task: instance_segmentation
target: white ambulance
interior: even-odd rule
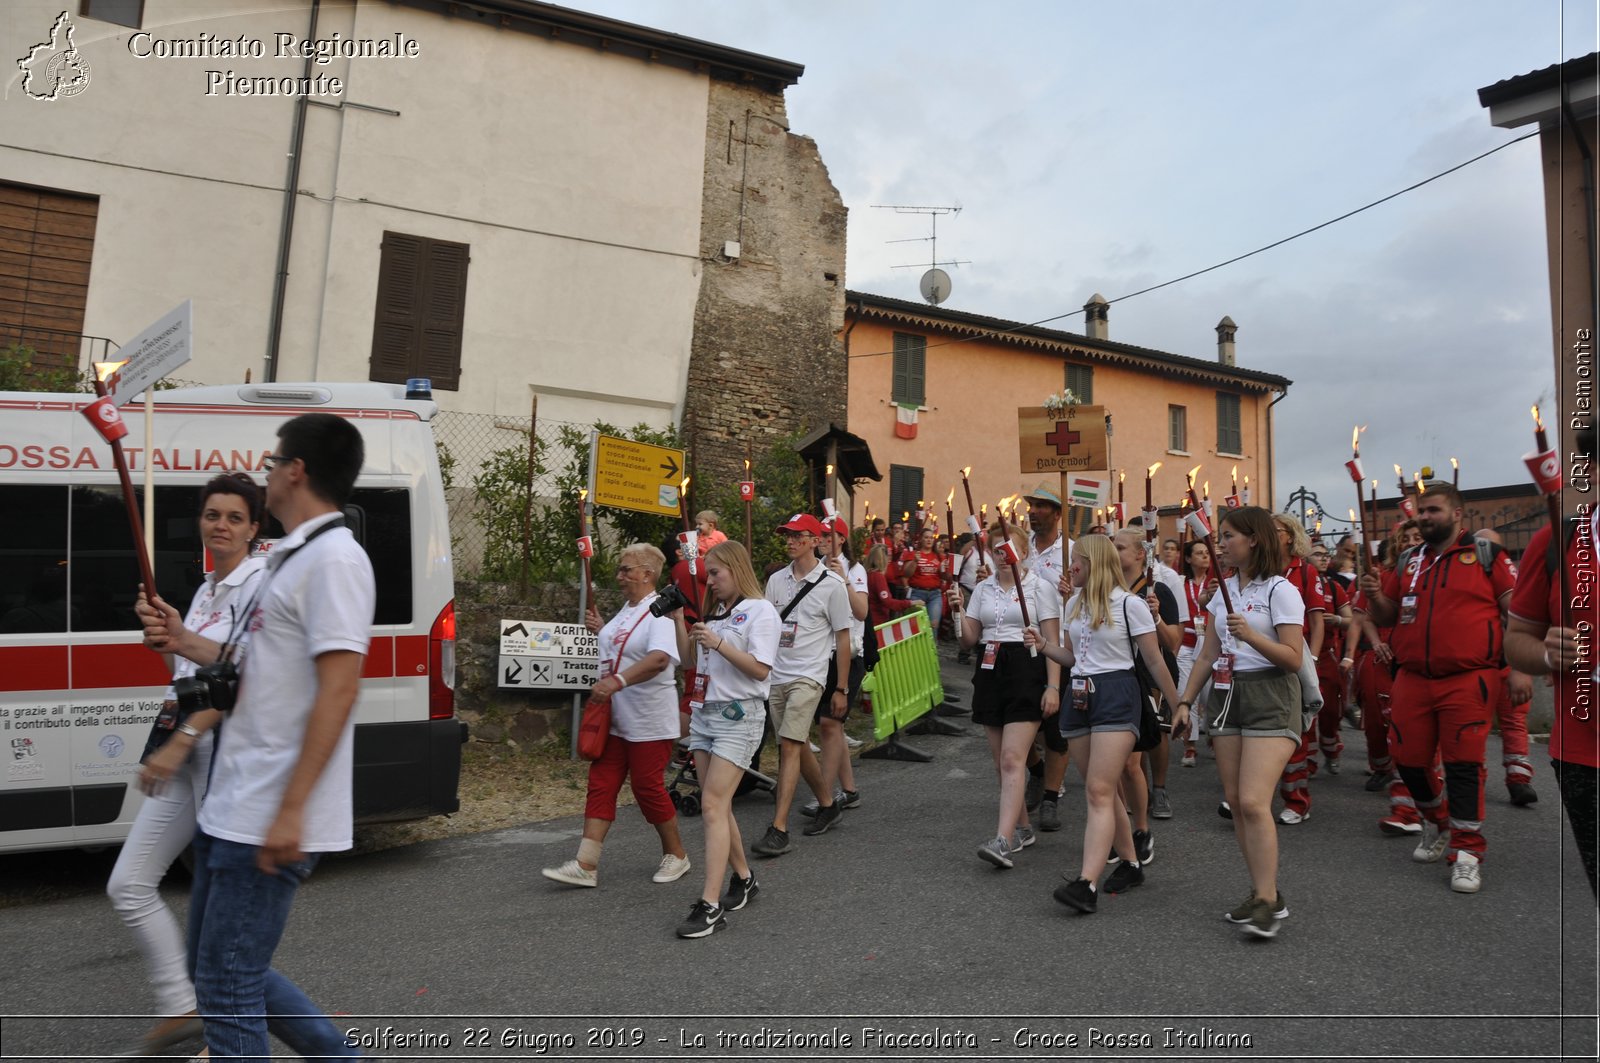
[[[136,784],[141,754],[169,677],[161,657],[143,647],[133,608],[140,572],[112,450],[80,411],[94,396],[0,392],[0,757],[0,852],[117,844],[124,839],[143,798]],[[282,422],[306,412],[329,412],[349,419],[362,430],[367,456],[346,518],[371,558],[377,581],[376,616],[356,710],[354,790],[357,819],[368,823],[456,812],[461,748],[467,729],[454,713],[454,614],[451,540],[432,426],[437,407],[431,399],[408,399],[404,388],[378,383],[317,383],[207,387],[155,393],[152,446],[145,439],[142,401],[123,408],[130,434],[122,441],[141,506],[145,466],[154,468],[154,576],[161,595],[183,614],[207,564],[198,531],[199,488],[218,473],[243,470],[264,481],[263,455],[270,452]],[[268,517],[262,538],[279,538],[283,530]]]

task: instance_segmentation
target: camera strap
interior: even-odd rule
[[[280,553],[270,553],[267,571],[245,609],[246,622],[241,629],[236,623],[232,627],[229,641],[222,646],[218,660],[224,662],[232,661],[236,666],[243,658],[242,636],[248,633],[256,606],[274,576],[292,556],[319,536],[334,529],[346,526],[343,514],[311,531],[301,542]]]

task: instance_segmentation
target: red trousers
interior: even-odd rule
[[[1319,685],[1324,704],[1317,718],[1318,745],[1324,761],[1333,761],[1339,758],[1345,748],[1339,731],[1342,727],[1346,688],[1344,678],[1336,669],[1330,676],[1319,672]]]
[[[1391,729],[1395,758],[1420,814],[1450,832],[1449,858],[1453,863],[1458,853],[1467,851],[1482,860],[1487,844],[1481,832],[1484,810],[1485,755],[1491,709],[1498,703],[1504,684],[1500,670],[1487,668],[1434,679],[1403,671],[1396,677],[1392,694]],[[1429,771],[1438,756],[1443,760],[1445,783],[1442,793],[1433,783]]]
[[[1496,708],[1502,743],[1502,762],[1505,773],[1505,782],[1508,787],[1514,783],[1531,784],[1534,772],[1529,755],[1529,740],[1526,720],[1531,706],[1531,701],[1513,707],[1510,700],[1509,670],[1502,670],[1502,677],[1505,681]]]
[[[1362,710],[1362,723],[1368,751],[1368,769],[1375,773],[1388,773],[1393,771],[1393,760],[1390,753],[1388,732],[1392,683],[1388,666],[1376,660],[1371,650],[1361,652],[1352,673],[1352,681],[1355,685],[1356,699]]]
[[[590,764],[585,818],[615,821],[617,801],[624,778],[628,779],[638,805],[649,823],[658,824],[672,819],[676,812],[666,791],[664,774],[675,743],[672,739],[631,742],[612,734],[608,738],[602,756]]]

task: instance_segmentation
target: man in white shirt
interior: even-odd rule
[[[1063,507],[1059,492],[1048,483],[1042,482],[1023,498],[1029,503],[1028,517],[1031,531],[1026,568],[1051,587],[1059,589],[1071,558],[1071,542],[1062,532]],[[1042,758],[1037,745],[1029,759],[1026,803],[1029,811],[1037,810],[1037,822],[1042,831],[1056,831],[1060,826],[1058,803],[1068,764],[1067,743],[1056,727],[1047,726],[1039,728],[1044,747]]]
[[[350,849],[352,842],[353,712],[375,609],[376,588],[369,558],[344,524],[342,512],[364,461],[364,444],[356,424],[331,414],[302,415],[281,426],[273,453],[266,455],[266,506],[287,531],[268,556],[268,572],[249,622],[250,637],[243,650],[238,700],[221,730],[210,790],[199,815],[189,930],[195,962],[195,984],[207,1042],[214,1059],[269,1059],[267,1021],[272,1016],[273,1032],[303,1057],[359,1055],[299,988],[269,966],[297,891],[322,853]]]
[[[777,658],[770,672],[769,716],[779,740],[780,766],[773,821],[763,838],[750,848],[761,856],[778,856],[792,849],[786,822],[799,778],[803,775],[816,796],[820,809],[805,834],[821,834],[835,824],[843,813],[834,800],[832,783],[824,785],[820,765],[810,750],[809,735],[813,720],[823,713],[841,721],[848,713],[847,691],[842,683],[823,691],[830,654],[847,663],[850,659],[851,608],[846,584],[817,558],[817,547],[824,530],[819,520],[807,514],[796,514],[780,528],[792,564],[774,573],[767,582],[765,596],[780,612],[780,636]]]

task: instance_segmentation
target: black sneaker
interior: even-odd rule
[[[1220,817],[1230,820],[1234,818],[1230,804],[1225,799],[1218,804],[1217,812]]]
[[[1053,896],[1056,901],[1086,914],[1093,914],[1097,909],[1097,893],[1087,879],[1081,877],[1059,886],[1053,891]]]
[[[820,808],[812,823],[803,828],[803,834],[807,836],[819,835],[825,832],[841,819],[843,810],[841,804],[836,801],[832,804]]]
[[[1223,918],[1230,923],[1241,924],[1249,922],[1253,914],[1256,899],[1253,890],[1238,907],[1224,914]],[[1289,910],[1284,895],[1280,889],[1278,893],[1276,905],[1272,914],[1275,919],[1280,920],[1289,917]]]
[[[702,899],[696,901],[691,907],[688,917],[677,928],[676,933],[678,937],[688,939],[706,937],[725,927],[724,910],[721,906],[710,904]]]
[[[793,847],[788,832],[769,826],[763,838],[751,846],[751,851],[758,855],[770,857],[781,855],[790,851]]]
[[[1125,861],[1120,863],[1107,877],[1103,884],[1104,891],[1108,894],[1117,894],[1144,884],[1144,872],[1142,866],[1137,866]]]
[[[1155,845],[1153,834],[1147,830],[1135,830],[1133,834],[1136,859],[1142,866],[1152,862]]]
[[[1365,792],[1380,792],[1387,788],[1395,777],[1391,771],[1373,772],[1367,780],[1364,786]]]
[[[1037,815],[1038,830],[1045,832],[1052,832],[1060,830],[1061,825],[1058,796],[1047,793],[1040,803]]]
[[[721,899],[723,911],[737,911],[743,909],[753,896],[760,891],[753,870],[749,878],[742,878],[736,873],[732,875],[728,890]]]
[[[1240,925],[1245,933],[1266,939],[1274,938],[1279,929],[1281,920],[1276,913],[1274,905],[1256,897],[1249,920]]]
[[[856,790],[841,790],[836,791],[834,802],[844,809],[850,809],[860,806],[860,793]]]
[[[1526,783],[1517,782],[1508,784],[1508,790],[1511,802],[1516,806],[1522,807],[1536,803],[1538,799],[1538,795],[1532,786]]]

